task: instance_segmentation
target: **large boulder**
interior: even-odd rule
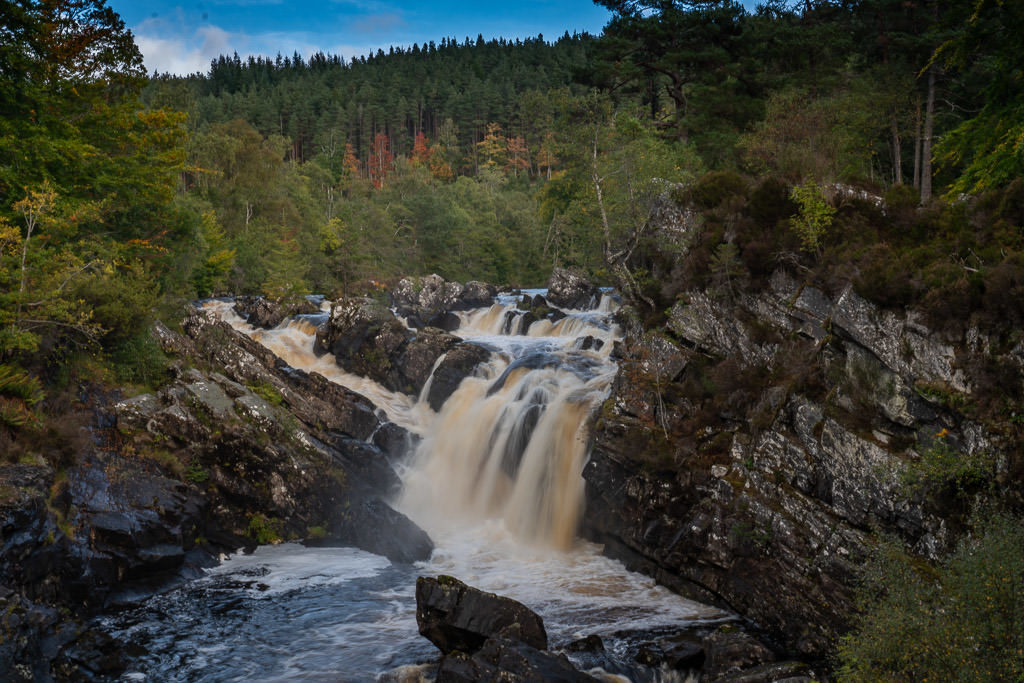
[[[526,606],[512,599],[478,590],[452,577],[443,575],[436,578],[418,577],[416,586],[417,620],[419,631],[445,654],[457,651],[472,654],[480,650],[490,637],[503,637],[516,640],[540,650],[547,649],[547,635],[541,618]]]
[[[565,655],[539,650],[522,642],[506,638],[496,637],[487,640],[479,651],[471,655],[460,651],[450,653],[443,657],[438,669],[436,679],[437,683],[473,683],[486,680],[531,683],[576,683],[591,682],[599,680],[576,669]]]
[[[420,577],[417,581],[416,593],[418,630],[444,653],[436,673],[437,683],[450,683],[489,680],[543,682],[550,681],[579,682],[596,680],[577,670],[565,655],[546,651],[547,637],[542,620],[537,614],[517,601],[473,588],[455,578],[443,575],[436,578]]]
[[[460,342],[459,338],[435,328],[426,328],[415,332],[404,325],[383,305],[368,299],[344,299],[334,304],[329,320],[318,329],[314,347],[317,352],[329,352],[333,354],[338,365],[350,372],[373,379],[389,389],[416,396],[426,383],[438,358]]]
[[[270,299],[260,296],[240,296],[235,299],[234,309],[241,317],[245,318],[247,323],[255,327],[270,329],[278,326],[287,318],[302,314],[311,314],[319,312],[318,306],[306,299],[292,300],[286,301]]]
[[[428,535],[403,514],[396,511],[379,498],[372,498],[348,507],[336,509],[332,516],[329,536],[321,539],[307,540],[307,545],[320,546],[353,546],[386,557],[393,562],[406,564],[428,560],[435,547]]]
[[[447,399],[451,396],[466,377],[472,374],[477,366],[487,361],[492,355],[490,351],[483,347],[469,342],[464,342],[455,346],[448,352],[434,371],[427,398],[428,403],[435,411],[439,411]]]
[[[601,299],[601,291],[581,275],[572,271],[560,268],[555,268],[552,273],[548,285],[547,301],[561,308],[586,310],[596,308]]]
[[[409,319],[414,327],[433,326],[445,329],[454,329],[451,313],[490,305],[497,293],[497,289],[492,285],[476,281],[470,281],[464,285],[453,281],[447,281],[436,273],[428,276],[417,278],[403,278],[389,294],[390,303],[398,315]]]

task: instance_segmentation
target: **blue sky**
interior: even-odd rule
[[[295,51],[307,57],[317,51],[341,55],[346,59],[393,46],[410,46],[452,36],[460,41],[481,34],[485,37],[525,38],[541,34],[553,40],[566,31],[600,33],[611,14],[590,0],[341,0],[108,0],[108,4],[119,13],[133,32],[150,72],[183,74],[207,71],[211,60],[221,54],[291,55]],[[745,0],[744,4],[751,8],[756,0]]]
[[[554,40],[565,31],[600,33],[610,14],[590,0],[519,0],[513,3],[484,0],[193,0],[108,0],[108,4],[122,16],[142,50],[148,70],[181,74],[208,70],[210,60],[220,54],[289,55],[296,51],[307,56],[318,50],[341,55],[347,59],[393,45],[409,46],[451,36],[461,40],[475,36],[523,38],[541,34]]]

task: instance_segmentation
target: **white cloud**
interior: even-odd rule
[[[198,47],[189,47],[183,39],[168,39],[138,33],[135,37],[136,42],[143,55],[145,65],[151,74],[156,72],[183,75],[199,72],[206,72],[209,68],[211,58]]]
[[[272,58],[278,54],[289,56],[296,52],[306,58],[317,52],[340,55],[348,61],[354,57],[374,54],[379,48],[387,51],[389,44],[402,45],[407,41],[383,39],[386,34],[403,26],[404,22],[400,16],[392,14],[367,17],[353,22],[350,28],[367,40],[361,43],[338,43],[336,35],[306,31],[272,31],[256,33],[232,32],[210,24],[189,29],[187,21],[171,16],[147,19],[133,29],[136,42],[143,55],[145,65],[151,74],[156,72],[183,75],[208,72],[211,61],[222,55],[231,55],[236,51],[243,60],[250,55],[260,55]]]

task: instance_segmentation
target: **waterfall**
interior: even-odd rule
[[[582,469],[586,455],[588,417],[604,399],[616,370],[609,353],[618,333],[610,322],[611,303],[606,299],[596,311],[568,311],[564,320],[529,322],[510,296],[492,306],[460,314],[458,335],[493,351],[488,361],[463,382],[436,413],[425,400],[399,394],[338,368],[332,355],[313,355],[313,333],[325,316],[301,316],[270,330],[256,330],[235,314],[230,301],[207,302],[206,309],[264,344],[291,366],[316,373],[367,396],[392,421],[419,435],[419,444],[400,472],[405,487],[395,504],[430,533],[436,547],[430,559],[409,567],[353,548],[306,548],[293,543],[260,547],[252,556],[237,554],[198,580],[134,609],[104,617],[104,630],[139,651],[124,679],[181,682],[210,678],[227,681],[314,680],[372,680],[383,672],[420,671],[413,664],[436,658],[436,649],[417,633],[414,591],[417,575],[451,574],[478,588],[517,599],[541,614],[552,642],[567,642],[589,634],[601,635],[609,658],[625,671],[639,670],[633,658],[643,641],[681,625],[714,624],[733,618],[718,609],[690,602],[602,555],[600,547],[574,537],[583,501]],[[666,680],[652,670],[638,680]]]
[[[405,474],[399,507],[434,535],[484,518],[501,518],[508,529],[522,540],[566,549],[572,544],[583,505],[583,482],[581,474],[586,458],[588,415],[605,397],[616,370],[608,355],[617,332],[606,314],[571,314],[556,322],[536,320],[523,332],[517,318],[522,314],[509,304],[498,303],[488,308],[460,315],[462,323],[455,333],[495,350],[489,363],[464,381],[444,405],[415,453]],[[587,335],[603,341],[601,351],[578,351],[574,342]]]
[[[348,373],[338,367],[330,353],[318,358],[312,351],[314,332],[324,316],[299,316],[272,330],[253,330],[226,302],[214,301],[206,305],[221,318],[267,346],[291,366],[315,372],[366,396],[397,424],[422,437],[402,473],[403,490],[395,505],[434,536],[448,534],[486,519],[500,519],[508,531],[523,541],[567,550],[572,545],[583,506],[582,469],[586,460],[588,415],[604,400],[616,368],[608,356],[619,331],[611,322],[612,300],[606,296],[596,311],[571,311],[554,322],[543,318],[529,324],[510,298],[500,298],[492,306],[459,314],[460,326],[453,333],[492,350],[491,360],[465,379],[437,414],[425,402],[389,390],[368,379]],[[590,338],[589,350],[582,350],[580,340]]]

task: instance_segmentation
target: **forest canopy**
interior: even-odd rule
[[[788,188],[821,188],[826,201],[837,187],[934,209],[968,197],[988,197],[1007,229],[1019,227],[1016,209],[1022,165],[1021,134],[1020,6],[995,0],[946,3],[923,0],[769,0],[751,11],[733,0],[601,1],[614,14],[601,36],[458,41],[451,37],[346,60],[336,55],[219,56],[201,75],[147,75],[130,31],[103,0],[15,0],[2,19],[0,49],[0,361],[26,367],[82,353],[131,359],[153,316],[188,299],[222,293],[266,293],[278,296],[354,291],[365,280],[424,273],[518,285],[541,284],[554,265],[576,268],[660,306],[643,275],[624,266],[627,256],[643,252],[653,202],[737,173],[748,185],[766,177]],[[724,249],[756,276],[766,255],[788,250],[826,280],[839,270],[823,264],[856,257],[861,273],[893,270],[822,226],[811,243],[788,240],[809,218],[786,214],[749,245],[727,229],[709,254]],[[913,255],[897,246],[891,262],[911,261],[942,287],[958,287],[963,273],[934,264],[950,240],[960,240],[959,259],[985,248],[963,240],[953,218],[916,231]],[[988,272],[1016,254],[1016,236],[998,227],[1001,252],[969,266],[983,288]],[[913,303],[926,293],[897,284],[880,295],[891,303]]]

